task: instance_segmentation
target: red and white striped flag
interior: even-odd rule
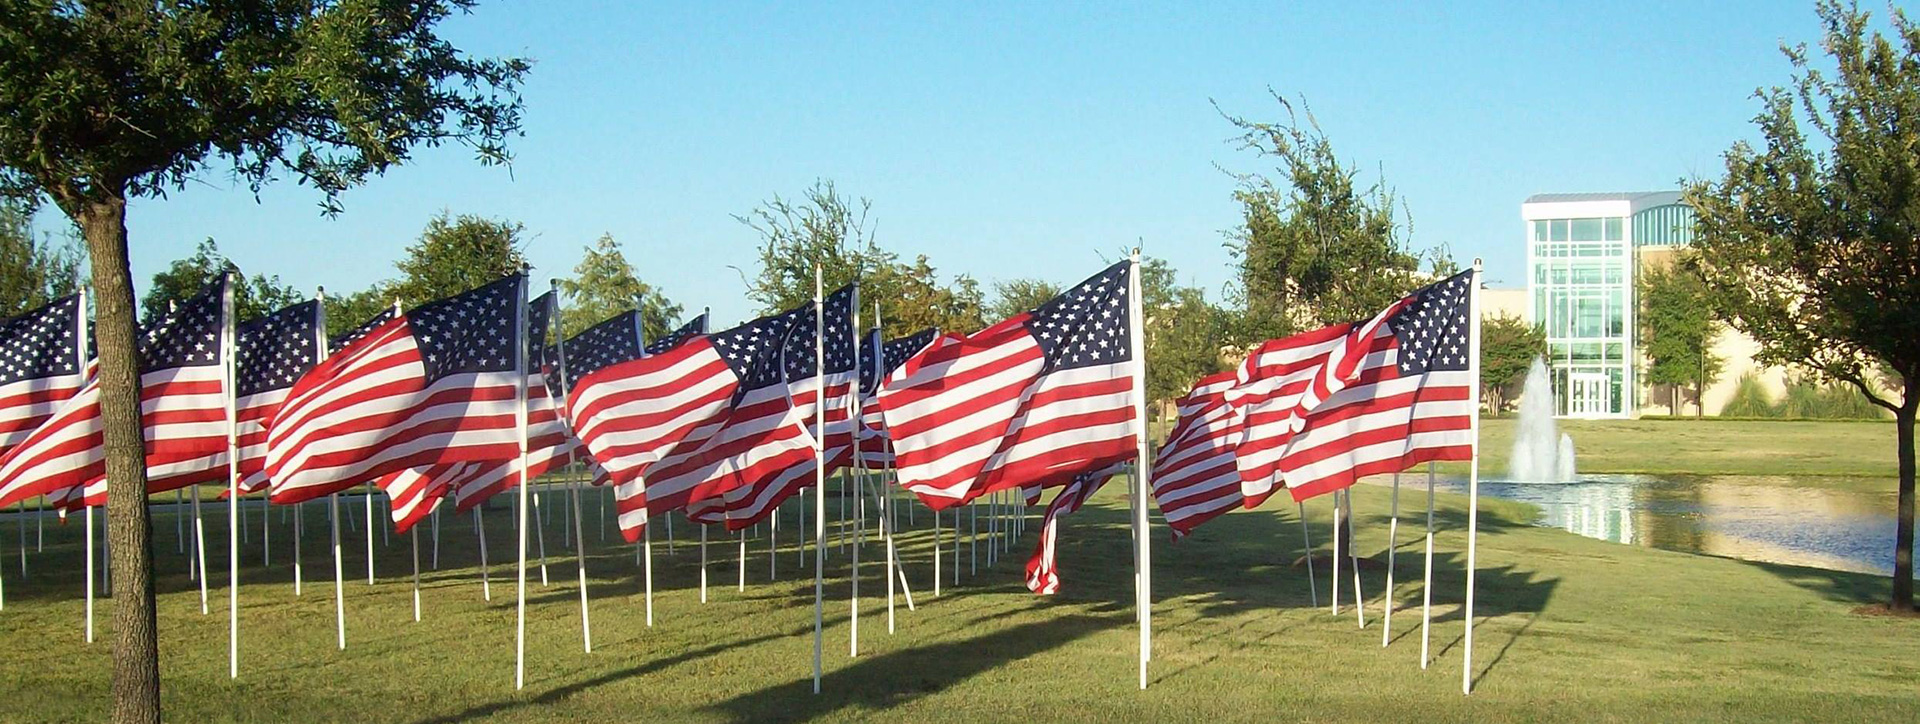
[[[812,313],[810,305],[716,333],[696,336],[658,354],[610,366],[583,376],[571,392],[568,411],[577,433],[617,486],[628,488],[644,474],[646,507],[654,516],[712,497],[812,458],[810,435],[788,413],[791,407],[781,373],[780,353],[797,316]],[[631,517],[622,502],[622,530],[635,537],[639,528],[626,527]]]
[[[456,513],[464,513],[496,494],[512,489],[524,479],[537,479],[555,466],[563,465],[577,444],[569,434],[559,412],[557,385],[549,386],[549,380],[557,382],[556,351],[548,347],[550,322],[557,316],[557,296],[550,290],[529,304],[526,310],[528,345],[527,429],[528,443],[526,456],[527,474],[522,476],[518,456],[484,465],[459,478],[446,481],[446,491],[453,497]]]
[[[0,322],[0,456],[21,443],[36,429],[50,418],[65,401],[73,397],[86,382],[84,349],[86,326],[84,299],[80,294],[60,299],[48,305]]]
[[[528,375],[521,368],[521,314],[525,298],[525,276],[516,274],[469,292],[421,306],[377,326],[313,368],[297,382],[269,425],[267,466],[274,503],[297,503],[411,468],[427,468],[445,463],[508,460],[519,455],[518,400]]]
[[[1131,262],[1122,261],[1029,312],[1009,319],[956,342],[935,343],[907,362],[878,396],[883,418],[892,436],[899,482],[935,509],[944,509],[987,493],[1028,483],[1055,485],[1067,483],[1075,474],[1135,455],[1133,376],[1138,368],[1132,356]]]
[[[317,363],[324,330],[320,302],[314,300],[292,305],[238,326],[235,345],[236,434],[241,493],[248,494],[266,489],[268,482],[265,466],[267,443],[267,425],[297,380]]]
[[[1178,420],[1154,460],[1151,479],[1151,491],[1176,540],[1190,533],[1193,528],[1238,506],[1244,500],[1233,448],[1241,435],[1238,421],[1226,401],[1226,394],[1237,382],[1236,373],[1229,371],[1202,378],[1178,403]]]
[[[619,406],[644,398],[644,394],[623,387],[632,380],[620,374],[595,375],[607,368],[676,350],[685,342],[704,333],[707,317],[703,314],[651,345],[646,342],[639,312],[630,310],[593,326],[564,341],[560,347],[561,375],[567,406],[563,412],[570,426],[582,419],[594,420],[605,425],[599,432],[613,439],[633,439],[626,425],[637,421],[617,419]],[[609,469],[593,456],[589,446],[590,465],[594,474],[592,485],[612,487],[615,493],[616,522],[629,543],[638,541],[648,522],[646,485],[637,475],[618,483]],[[583,399],[591,400],[590,414],[580,417],[573,416],[572,402]],[[578,393],[589,384],[593,388],[585,397]],[[633,412],[632,407],[620,412]]]
[[[217,478],[225,473],[227,434],[223,337],[231,309],[229,278],[224,275],[143,333],[140,341],[143,366],[140,395],[149,492],[161,492]],[[106,492],[102,424],[97,380],[90,378],[86,385],[0,461],[0,492],[12,500],[46,493],[63,508],[104,504]]]
[[[1074,476],[1068,484],[1059,490],[1045,512],[1036,548],[1026,565],[1026,586],[1037,595],[1051,595],[1057,592],[1060,584],[1057,562],[1058,527],[1060,518],[1081,508],[1090,497],[1109,480],[1124,470],[1123,464],[1114,464],[1097,471]],[[1036,504],[1038,497],[1036,487],[1027,499],[1029,505]]]
[[[1332,327],[1265,344],[1241,366],[1238,386],[1227,396],[1245,426],[1235,452],[1247,505],[1256,505],[1283,484],[1297,501],[1346,487],[1365,475],[1394,472],[1427,460],[1470,460],[1474,441],[1471,425],[1478,408],[1470,346],[1472,271],[1465,271],[1411,293],[1366,322]]]
[[[855,421],[851,419],[853,394],[858,382],[860,361],[854,319],[858,304],[858,284],[850,284],[823,297],[819,320],[811,313],[801,313],[788,331],[779,359],[788,406],[784,411],[768,405],[763,415],[796,421],[805,431],[809,448],[820,437],[827,475],[852,464]],[[811,455],[800,462],[781,469],[770,464],[755,466],[741,476],[745,482],[727,491],[723,496],[728,529],[740,530],[764,520],[783,502],[814,483],[816,463]],[[816,321],[820,321],[818,346],[824,347],[824,357],[816,350]]]
[[[935,328],[928,328],[907,336],[880,342],[880,330],[876,327],[863,343],[860,370],[862,397],[859,453],[865,465],[871,469],[890,468],[894,463],[891,441],[879,408],[878,393],[883,384],[888,384],[905,362],[943,336]]]

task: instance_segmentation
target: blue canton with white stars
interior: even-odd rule
[[[781,353],[784,340],[801,315],[812,316],[812,305],[808,305],[751,321],[733,328],[708,335],[709,341],[740,381],[733,398],[736,403],[748,391],[773,385],[782,382]]]
[[[222,310],[222,295],[225,285],[224,275],[190,299],[182,302],[143,335],[142,358],[145,363],[144,372],[182,367],[214,365],[220,363],[220,335],[223,327]]]
[[[825,320],[821,344],[825,347],[824,372],[830,374],[847,372],[853,369],[857,350],[852,321],[852,314],[857,296],[856,285],[850,284],[824,296],[820,315]],[[783,360],[786,380],[790,382],[810,379],[816,374],[815,343],[815,329],[816,317],[809,307],[796,320],[786,339]]]
[[[1387,323],[1398,343],[1398,371],[1402,376],[1422,374],[1431,371],[1463,371],[1469,369],[1470,357],[1469,343],[1471,312],[1469,302],[1472,282],[1470,269],[1413,292],[1406,306],[1389,318]]]
[[[637,312],[627,311],[580,332],[563,342],[566,382],[570,390],[581,377],[604,368],[640,358],[640,348],[636,320]]]
[[[1031,311],[1026,326],[1044,352],[1046,372],[1111,364],[1131,360],[1131,344],[1128,299],[1131,262],[1121,261]]]
[[[246,396],[289,387],[315,364],[317,359],[315,330],[318,323],[319,302],[308,301],[290,306],[240,325],[237,331],[235,355],[237,396]]]
[[[688,339],[703,333],[707,323],[707,315],[703,314],[689,321],[667,335],[646,345],[646,354],[651,355],[661,354],[674,348]]]
[[[873,394],[880,381],[884,380],[902,365],[906,360],[926,347],[938,334],[937,328],[928,328],[913,334],[879,343],[879,330],[872,331],[863,343],[862,356],[861,387],[863,394]],[[879,348],[876,355],[876,344]]]
[[[516,363],[517,323],[516,307],[525,276],[516,274],[471,291],[427,304],[409,311],[406,315],[420,352],[428,384],[454,374],[513,371]]]
[[[556,297],[552,290],[529,302],[527,311],[528,349],[528,369],[544,372],[548,365],[558,364],[552,349],[547,343],[549,336],[549,326]]]
[[[329,339],[327,348],[332,352],[337,352],[350,344],[363,338],[375,328],[391,320],[394,316],[393,308],[386,308],[365,322],[349,331]]]
[[[76,355],[78,341],[79,297],[74,294],[39,309],[0,322],[0,385],[31,379],[79,373],[79,364]]]

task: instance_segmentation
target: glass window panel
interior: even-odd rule
[[[1571,220],[1571,239],[1575,241],[1598,241],[1602,239],[1602,224],[1600,219],[1589,218]]]
[[[1624,335],[1624,324],[1625,308],[1623,291],[1615,290],[1609,294],[1607,301],[1607,336],[1620,337]]]
[[[1536,220],[1532,222],[1533,228],[1533,237],[1535,241],[1545,241],[1548,237],[1547,220]]]
[[[1554,265],[1551,269],[1551,275],[1552,283],[1556,285],[1565,285],[1568,281],[1567,273],[1569,271],[1565,265]]]
[[[1545,284],[1548,279],[1548,265],[1544,264],[1539,264],[1535,266],[1535,280],[1536,284]]]
[[[1573,284],[1598,284],[1602,282],[1603,274],[1600,264],[1592,262],[1583,262],[1574,264],[1571,271]]]
[[[1550,220],[1550,240],[1555,241],[1568,241],[1568,220],[1562,219]]]
[[[1605,344],[1604,353],[1606,362],[1613,364],[1624,363],[1623,344],[1616,342]]]
[[[1610,241],[1621,241],[1623,238],[1623,226],[1622,219],[1618,217],[1614,217],[1605,219],[1605,240]]]
[[[1609,284],[1622,284],[1623,270],[1619,264],[1608,264],[1605,270],[1605,281]]]

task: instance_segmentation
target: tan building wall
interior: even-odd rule
[[[1751,338],[1734,330],[1724,327],[1711,346],[1712,352],[1723,360],[1722,370],[1716,381],[1704,391],[1704,415],[1717,415],[1732,396],[1740,379],[1750,373],[1756,377],[1769,396],[1777,400],[1784,394],[1787,378],[1786,369],[1760,365],[1752,359],[1759,345]],[[1639,414],[1670,415],[1666,386],[1641,385]],[[1639,270],[1669,266],[1675,261],[1679,247],[1642,247],[1636,251]],[[1698,409],[1690,402],[1691,392],[1683,392],[1677,413],[1683,415],[1698,414]],[[1643,370],[1648,366],[1649,361],[1642,352],[1639,363]]]
[[[1529,315],[1529,298],[1527,289],[1523,288],[1510,289],[1482,288],[1480,299],[1482,310],[1482,319],[1495,316],[1509,316],[1525,320]]]

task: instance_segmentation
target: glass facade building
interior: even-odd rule
[[[1631,417],[1639,406],[1638,368],[1641,360],[1635,345],[1637,254],[1640,247],[1683,245],[1691,238],[1692,211],[1680,203],[1678,192],[1612,194],[1544,194],[1531,197],[1521,206],[1528,252],[1529,321],[1545,329],[1549,348],[1548,361],[1558,414],[1569,417]]]

